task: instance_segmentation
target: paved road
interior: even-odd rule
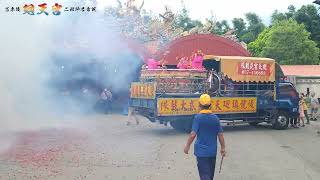
[[[64,121],[63,125],[50,126],[46,128],[7,132],[3,132],[0,137],[0,142],[3,146],[0,150],[0,179],[16,179],[20,180],[29,179],[64,179],[68,180],[79,179],[142,180],[161,180],[165,179],[184,180],[189,180],[199,179],[193,155],[183,155],[183,147],[188,135],[174,131],[169,127],[150,123],[143,118],[141,125],[125,126],[126,118],[120,115],[104,116],[97,115]],[[228,154],[223,166],[222,173],[216,175],[216,179],[227,180],[320,180],[320,135],[316,134],[316,129],[320,124],[314,122],[310,127],[281,131],[273,130],[268,126],[264,125],[255,127],[245,125],[233,127],[225,127],[225,134]],[[216,159],[220,162],[220,156]]]

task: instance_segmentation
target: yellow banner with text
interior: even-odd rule
[[[218,114],[239,113],[252,113],[256,112],[257,106],[257,99],[254,97],[227,97],[221,97],[219,98],[212,98],[212,102],[211,109],[214,113]],[[157,102],[157,108],[159,116],[172,116],[187,115],[191,115],[199,113],[199,103],[198,98],[159,98]]]
[[[133,98],[150,99],[155,99],[156,95],[156,84],[154,83],[147,83],[133,82],[131,85],[131,93],[130,97]]]

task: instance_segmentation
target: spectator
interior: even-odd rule
[[[134,107],[132,107],[132,101],[130,97],[130,94],[129,94],[128,109],[128,116],[127,125],[129,126],[131,124],[132,118],[135,118],[136,124],[139,125],[139,123],[140,123],[138,118]],[[129,92],[130,93],[131,93],[131,88]]]
[[[290,119],[290,123],[292,128],[299,128],[297,125],[297,118],[295,117],[291,117]]]
[[[305,127],[305,122],[304,121],[305,115],[303,101],[303,96],[300,97],[299,106],[299,124],[303,123],[302,124],[302,127]]]
[[[308,113],[308,107],[306,103],[305,96],[302,92],[301,95],[301,101],[304,113],[305,118],[306,116],[307,122],[306,124],[310,124]]]
[[[317,114],[319,106],[319,103],[318,98],[315,97],[315,93],[312,93],[311,96],[311,120],[317,121]]]
[[[112,93],[106,88],[107,89],[104,89],[100,95],[101,103],[103,112],[107,114],[109,114],[111,110],[112,97]]]

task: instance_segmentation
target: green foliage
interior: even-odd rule
[[[248,23],[248,27],[247,28],[246,33],[242,34],[244,35],[239,37],[241,41],[243,41],[247,43],[249,43],[255,40],[261,32],[265,29],[265,25],[263,24],[261,19],[257,14],[253,13],[248,13],[245,15]]]
[[[177,14],[175,22],[176,27],[182,28],[184,31],[188,31],[197,26],[201,27],[204,25],[198,20],[192,20],[189,15],[189,11],[187,10],[185,6],[183,6],[182,10]]]
[[[268,39],[271,35],[271,28],[266,28],[263,32],[259,34],[258,38],[254,41],[248,44],[248,48],[250,52],[251,52],[253,56],[261,56],[261,52],[262,54],[263,49],[266,45],[267,38]]]
[[[288,16],[284,13],[282,13],[277,10],[275,10],[271,16],[271,20],[272,24],[276,23],[277,21],[281,21],[289,19],[288,18]]]
[[[277,21],[273,26],[264,30],[255,41],[249,44],[249,50],[256,56],[260,56],[273,58],[277,60],[281,64],[319,64],[318,54],[319,56],[319,50],[316,46],[315,42],[309,39],[310,33],[306,29],[304,25],[298,23],[291,19],[289,20]]]
[[[216,22],[214,29],[214,33],[220,35],[222,35],[229,31],[231,29],[229,23],[225,20],[221,20],[223,21],[218,22],[220,21]]]
[[[296,10],[296,9],[294,5],[290,5],[288,8],[288,12],[286,13],[285,13],[288,19],[293,18],[294,14],[295,16]]]
[[[311,39],[317,43],[318,47],[320,47],[320,15],[318,12],[317,8],[313,5],[309,5],[305,6],[302,6],[293,16],[295,20],[299,23],[304,24],[306,28],[311,34]]]
[[[317,9],[314,5],[310,5],[302,6],[300,9],[296,10],[296,8],[292,5],[291,4],[288,8],[288,12],[284,13],[277,11],[274,12],[271,17],[272,21],[272,25],[278,21],[293,19],[297,21],[300,24],[304,24],[306,28],[311,34],[311,39],[316,42],[318,47],[320,47],[320,14],[319,14]]]
[[[236,35],[239,37],[243,36],[244,32],[245,34],[246,28],[246,24],[244,20],[245,19],[239,18],[234,18],[232,21],[233,27],[236,31]]]

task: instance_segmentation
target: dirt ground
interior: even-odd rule
[[[1,145],[0,152],[0,180],[7,180],[15,179],[20,180],[49,180],[53,179],[66,180],[96,179],[119,180],[192,180],[199,179],[193,154],[193,150],[188,156],[183,153],[183,148],[187,138],[187,134],[177,132],[170,127],[154,124],[141,117],[141,125],[126,126],[126,117],[119,115],[93,115],[79,118],[75,121],[67,121],[62,125],[38,129],[5,132],[1,133],[0,140]],[[225,160],[220,174],[216,171],[216,179],[224,180],[320,180],[320,135],[315,132],[319,126],[320,122],[312,122],[311,126],[304,128],[281,131],[274,130],[266,125],[255,127],[244,125],[224,128],[228,154]],[[217,165],[221,158],[217,156]]]

